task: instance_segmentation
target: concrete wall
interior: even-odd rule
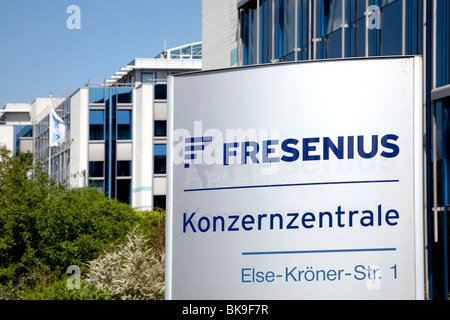
[[[238,33],[238,27],[237,29],[238,19],[237,0],[202,0],[202,43],[203,49],[202,58],[203,70],[207,70],[219,68],[226,68],[237,64]]]
[[[0,145],[3,146],[3,145],[7,147],[9,151],[13,151],[14,145],[14,125],[0,125]]]
[[[88,123],[89,115],[89,89],[84,87],[79,89],[71,98],[70,131],[70,135],[69,139],[72,140],[70,148],[70,185],[80,187],[87,186],[86,179],[80,174],[84,171],[88,174],[88,165],[89,121]]]
[[[153,84],[143,84],[134,90],[133,105],[133,122],[132,126],[133,146],[132,175],[132,206],[137,208],[146,209],[151,209],[153,206],[153,129],[154,131]]]

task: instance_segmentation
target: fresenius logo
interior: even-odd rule
[[[348,159],[369,159],[379,156],[385,158],[394,158],[398,156],[400,152],[400,148],[397,143],[399,136],[392,134],[387,134],[383,135],[363,135],[328,137],[289,138],[284,140],[276,139],[267,139],[259,141],[252,141],[228,142],[222,143],[222,139],[216,139],[212,136],[185,138],[185,162],[184,167],[188,168],[195,158],[200,160],[204,156],[205,146],[214,141],[215,144],[211,146],[215,150],[213,156],[214,160],[214,164],[220,164],[226,166],[233,164],[243,165],[250,164],[270,163],[304,161],[325,161],[335,159],[339,160]],[[208,155],[211,157],[211,151]]]
[[[203,151],[205,148],[206,143],[209,143],[213,141],[213,137],[212,136],[208,136],[206,137],[196,137],[186,138],[185,141],[185,161],[197,159],[197,155],[196,151]],[[189,168],[190,164],[189,162],[185,162],[184,166],[185,168]],[[190,153],[187,152],[192,152]]]

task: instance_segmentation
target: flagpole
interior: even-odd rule
[[[51,127],[52,107],[52,92],[50,92],[50,100],[49,119],[49,151],[48,166],[48,170],[49,178],[51,178],[51,148],[52,150],[51,142],[52,138],[51,137],[52,132]]]

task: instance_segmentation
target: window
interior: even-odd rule
[[[398,17],[402,17],[402,1],[397,0],[393,1],[383,1],[382,14],[381,39],[381,50],[376,51],[381,51],[381,55],[398,55],[402,54],[402,19]],[[378,55],[378,52],[374,52],[374,55]]]
[[[170,53],[170,59],[180,59],[180,49],[175,49],[177,50],[172,50]]]
[[[104,110],[90,110],[89,113],[89,139],[92,140],[104,140]]]
[[[436,86],[438,87],[446,85],[450,83],[450,39],[449,35],[450,25],[450,18],[448,13],[450,9],[450,5],[448,1],[437,1],[436,34]]]
[[[202,44],[197,44],[192,46],[192,58],[195,59],[201,59],[202,57]]]
[[[132,88],[118,88],[117,91],[117,102],[120,103],[132,103]]]
[[[154,88],[154,99],[157,100],[163,100],[167,99],[167,84],[156,84]]]
[[[132,166],[131,168],[132,162],[130,161],[117,161],[117,168],[116,166],[117,173],[117,177],[130,177],[132,174]]]
[[[105,90],[102,88],[90,88],[89,91],[89,103],[93,104],[98,103],[104,103],[105,101]]]
[[[157,174],[165,174],[166,172],[166,144],[155,144],[154,147],[154,173]]]
[[[89,187],[95,188],[97,190],[103,194],[104,192],[104,181],[102,180],[89,180]]]
[[[120,140],[131,140],[132,138],[131,126],[132,122],[132,111],[130,110],[118,110],[117,113],[117,139]]]
[[[164,195],[156,195],[158,196],[154,196],[153,207],[158,208],[160,208],[165,210],[166,206],[166,196]]]
[[[167,121],[155,121],[154,126],[154,136],[157,137],[161,137],[166,136],[167,132]]]
[[[121,202],[128,204],[131,204],[131,179],[118,179],[116,183],[117,186],[116,191],[117,194],[116,199]]]
[[[89,177],[92,178],[104,177],[104,162],[102,161],[90,161],[89,164]]]
[[[141,74],[141,82],[144,83],[153,83],[154,77],[154,73],[152,72],[146,72]]]
[[[257,41],[256,37],[257,33],[257,11],[256,2],[252,2],[249,6],[244,9],[243,14],[242,35],[244,51],[244,65],[257,64]]]
[[[280,0],[278,9],[279,9],[278,25],[279,39],[279,57],[281,58],[294,52],[295,42],[295,0]],[[291,59],[285,57],[285,60],[293,60],[293,53],[292,55]]]

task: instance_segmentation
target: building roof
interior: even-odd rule
[[[105,82],[106,85],[113,85],[126,76],[131,72],[135,70],[149,69],[158,70],[198,70],[202,68],[202,42],[195,42],[166,50],[160,53],[154,58],[136,58],[118,71],[107,80]]]

